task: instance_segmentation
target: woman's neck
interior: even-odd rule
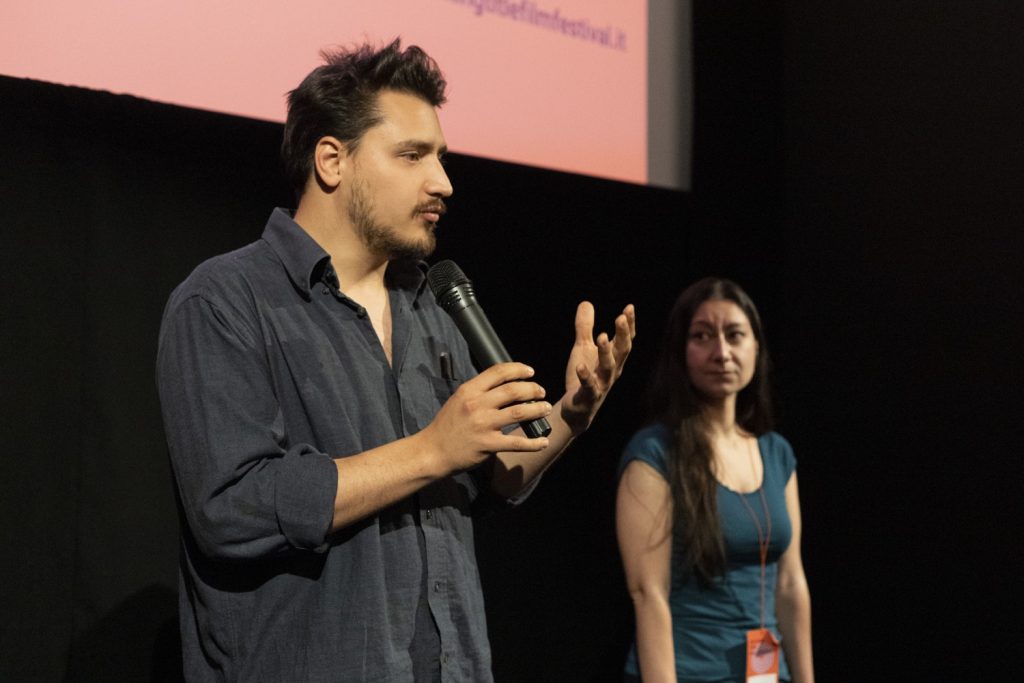
[[[735,396],[729,396],[718,401],[706,403],[703,410],[704,417],[709,438],[713,442],[734,437],[739,431],[736,421]]]

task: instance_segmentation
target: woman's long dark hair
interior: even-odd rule
[[[694,389],[687,370],[686,353],[692,319],[699,306],[707,300],[728,300],[738,305],[747,316],[758,344],[758,350],[753,379],[737,396],[736,423],[758,437],[772,428],[772,415],[768,376],[768,352],[760,317],[752,300],[736,282],[719,278],[705,278],[686,288],[677,299],[670,314],[659,359],[657,363],[650,391],[652,416],[671,430],[672,440],[669,446],[668,472],[673,504],[673,558],[679,578],[694,575],[705,587],[725,571],[725,552],[717,508],[717,481],[712,468],[713,456],[703,409],[703,399]]]

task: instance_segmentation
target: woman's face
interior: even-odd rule
[[[758,351],[758,344],[747,316],[734,301],[714,299],[703,302],[696,311],[691,321],[688,333],[686,349],[686,365],[691,382],[698,392],[709,399],[720,399],[736,394],[750,383],[754,375]]]

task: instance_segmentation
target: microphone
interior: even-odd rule
[[[486,368],[495,364],[512,360],[477,301],[472,283],[452,260],[444,260],[430,267],[427,274],[428,283],[439,305],[453,320],[466,341],[473,356],[479,366]],[[525,433],[530,439],[549,435],[551,428],[547,420],[543,417],[519,423]]]

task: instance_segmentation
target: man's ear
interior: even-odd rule
[[[318,140],[314,152],[314,171],[317,181],[324,190],[328,192],[332,191],[338,187],[344,178],[347,168],[348,150],[346,145],[333,136],[324,136]]]

